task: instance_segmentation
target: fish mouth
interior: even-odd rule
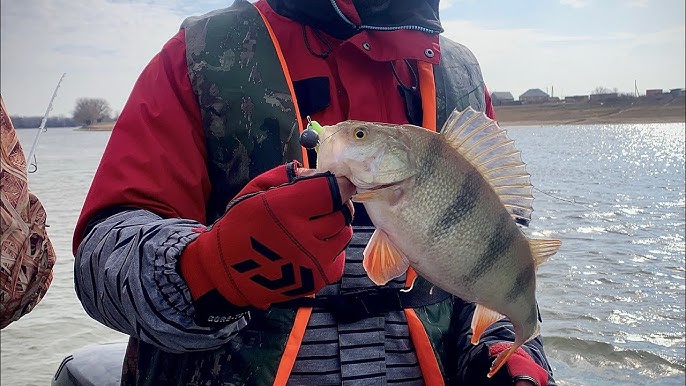
[[[397,185],[401,183],[403,181],[398,181],[396,182],[395,182],[384,184],[377,185],[368,187],[362,188],[361,187],[362,191],[372,191],[379,190],[392,187]],[[358,192],[360,191],[360,188],[357,188]]]
[[[352,201],[363,203],[371,201],[385,201],[391,204],[392,206],[397,204],[404,193],[403,183],[409,179],[407,179],[389,183],[363,187],[358,187],[355,194],[352,197]]]
[[[372,185],[370,184],[362,184],[358,185],[354,183],[357,186],[356,193],[363,193],[375,191],[380,191],[382,190],[397,187],[409,179],[405,179],[401,180],[383,184]]]

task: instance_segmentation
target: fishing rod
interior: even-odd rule
[[[53,93],[47,108],[45,114],[42,119],[38,132],[35,137],[27,159],[29,163],[27,166],[27,173],[33,173],[37,171],[37,162],[35,156],[35,152],[38,142],[41,133],[48,130],[45,128],[49,113],[52,109],[52,105],[55,98],[56,98],[57,92],[64,77],[65,77],[66,73],[63,73],[59,80],[57,85]]]

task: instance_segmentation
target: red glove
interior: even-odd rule
[[[342,205],[337,181],[334,175],[328,172],[295,179],[297,164],[291,163],[270,170],[252,180],[228,205],[226,213],[185,248],[180,258],[181,272],[195,300],[215,289],[233,305],[241,307],[251,306],[265,310],[271,304],[313,294],[326,285],[338,281],[342,275],[345,257],[343,252],[352,237],[351,216],[348,206]]]
[[[522,380],[528,380],[533,384],[539,386],[546,386],[548,383],[548,372],[539,365],[520,347],[506,360],[505,366],[513,383]],[[511,343],[498,343],[489,347],[489,354],[493,359],[501,352],[510,348]]]

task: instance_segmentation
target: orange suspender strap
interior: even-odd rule
[[[287,340],[284,352],[279,363],[274,382],[274,386],[285,386],[290,376],[292,370],[305,333],[306,328],[312,312],[312,307],[303,307],[298,309],[295,317],[294,324]],[[256,8],[263,20],[274,46],[284,73],[287,84],[293,101],[299,132],[302,133],[303,129],[302,121],[297,103],[291,77],[277,39],[270,25],[264,15]],[[303,165],[308,165],[307,152],[305,148],[301,146]]]
[[[424,326],[413,308],[408,308],[404,310],[406,317],[411,338],[414,345],[425,384],[435,386],[443,386],[445,383],[434,350]],[[418,61],[419,85],[422,103],[423,117],[422,127],[432,131],[436,131],[436,94],[432,64],[426,62]],[[406,279],[406,285],[410,286],[417,276],[416,272],[411,268],[407,270]]]
[[[273,386],[285,386],[289,378],[305,333],[305,330],[312,312],[312,307],[302,307],[297,310],[293,327],[289,335],[284,352],[281,358],[277,371]]]
[[[437,131],[436,102],[436,92],[433,69],[433,64],[426,62],[418,61],[419,87],[422,103],[423,119],[422,126],[427,129],[433,131]]]
[[[299,109],[291,77],[284,57],[278,41],[267,19],[256,6],[255,8],[262,18],[268,31],[281,65],[292,98],[297,121],[299,133],[303,132],[304,128],[302,124],[302,119],[300,115]],[[302,164],[306,166],[309,165],[307,154],[307,149],[301,146],[302,158]]]

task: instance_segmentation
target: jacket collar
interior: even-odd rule
[[[439,19],[438,4],[439,0],[267,0],[270,6],[277,14],[322,31],[335,38],[345,40],[365,30],[416,30],[431,34],[437,34],[443,32]]]

